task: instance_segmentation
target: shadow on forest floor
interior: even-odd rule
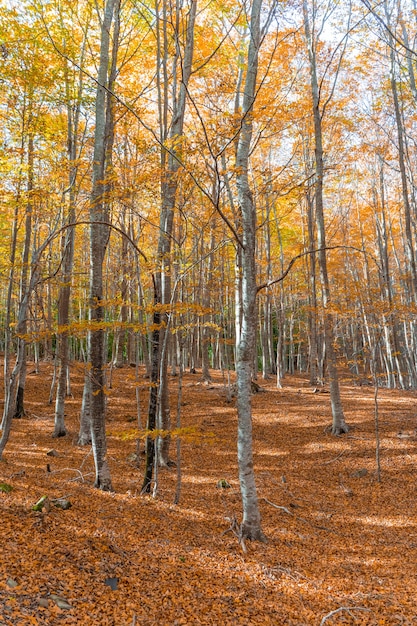
[[[160,471],[158,498],[139,496],[143,468],[134,463],[136,409],[134,372],[128,368],[114,371],[109,401],[108,452],[115,494],[95,491],[92,450],[75,446],[82,392],[82,369],[72,373],[73,398],[68,398],[66,416],[69,433],[66,438],[52,439],[53,407],[47,403],[53,366],[42,362],[39,375],[31,374],[27,383],[26,418],[14,421],[11,438],[0,466],[0,480],[13,486],[11,493],[0,493],[2,540],[0,544],[0,623],[15,626],[68,624],[130,626],[134,624],[157,625],[189,624],[260,625],[319,625],[324,616],[342,607],[329,624],[411,624],[417,620],[414,598],[416,590],[417,512],[415,481],[417,453],[415,393],[379,389],[378,405],[380,434],[381,482],[377,482],[375,452],[374,389],[343,384],[342,397],[351,432],[343,437],[332,437],[327,430],[331,421],[330,400],[327,393],[314,393],[303,377],[287,377],[281,390],[272,381],[259,381],[265,392],[253,395],[255,467],[264,528],[269,544],[249,544],[247,555],[240,550],[233,523],[241,517],[236,458],[236,410],[233,402],[228,403],[221,376],[214,372],[212,385],[201,384],[198,375],[184,375],[182,426],[195,428],[194,434],[182,442],[182,484],[180,505],[173,505],[177,479],[176,469]],[[33,512],[32,507],[42,495],[69,498],[72,508]],[[147,403],[146,380],[140,379],[141,415],[146,416]],[[177,378],[171,378],[171,400],[175,419]],[[230,488],[218,488],[220,479],[226,480]]]

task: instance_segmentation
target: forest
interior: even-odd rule
[[[415,446],[414,401],[417,390],[417,142],[417,0],[31,0],[0,0],[0,320],[0,351],[2,358],[0,449],[0,509],[6,540],[1,549],[0,624],[234,624],[415,623],[408,596],[417,581],[403,570],[412,549],[416,510],[409,495]],[[118,563],[102,557],[101,596],[74,589],[75,565],[84,553],[83,576],[93,576],[91,562],[107,550]],[[189,609],[170,595],[157,599],[155,576],[189,590]],[[54,560],[69,559],[66,583],[49,580],[48,545]],[[120,588],[137,575],[153,601],[140,609],[134,590]],[[341,565],[333,552],[348,532],[355,557]],[[354,579],[367,561],[381,566],[380,583],[364,572],[363,589]],[[128,533],[127,519],[145,521],[140,544]],[[213,585],[216,550],[220,577],[231,576],[229,592]],[[180,564],[193,558],[191,578],[179,574]],[[174,544],[172,561],[164,562],[164,542]],[[304,571],[298,555],[309,553],[310,572]],[[125,594],[117,612],[110,594]],[[344,582],[350,591],[326,593]],[[67,597],[70,589],[78,601],[77,610]],[[226,564],[233,559],[236,581]],[[316,562],[321,550],[327,561]]]

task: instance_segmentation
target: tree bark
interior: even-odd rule
[[[331,303],[327,264],[325,223],[324,216],[323,186],[324,178],[323,149],[322,114],[320,107],[320,93],[317,76],[316,47],[317,43],[311,30],[310,20],[308,12],[307,0],[303,0],[304,26],[309,58],[313,112],[315,147],[315,171],[316,175],[315,190],[315,200],[318,250],[318,258],[322,290],[324,338],[330,387],[330,396],[333,420],[332,427],[332,434],[339,435],[348,431],[348,427],[345,421],[341,399],[337,368],[336,355],[334,349],[334,340],[333,317],[330,309]]]
[[[387,33],[390,51],[390,83],[393,100],[398,142],[398,160],[400,171],[405,223],[406,247],[405,251],[410,273],[409,287],[412,300],[415,302],[417,298],[417,268],[415,254],[415,248],[413,240],[411,207],[410,202],[408,187],[406,163],[406,147],[404,137],[404,131],[398,91],[396,72],[395,45],[391,32],[391,27],[388,6],[385,0],[384,5],[387,23],[389,29]]]
[[[249,158],[253,127],[252,119],[256,88],[259,49],[261,44],[260,21],[262,0],[253,0],[250,22],[250,40],[247,58],[247,70],[243,97],[241,129],[237,146],[236,161],[238,201],[242,227],[241,269],[242,275],[241,326],[237,346],[237,361],[236,366],[237,386],[238,434],[238,459],[239,477],[243,509],[243,518],[240,530],[241,539],[266,540],[262,530],[253,463],[252,434],[251,386],[256,340],[257,317],[256,312],[256,266],[255,262],[256,240],[256,209],[249,181]]]
[[[103,290],[103,263],[109,237],[109,227],[105,224],[109,219],[109,201],[111,166],[111,152],[114,129],[113,106],[107,89],[113,86],[116,68],[118,33],[118,19],[120,0],[107,0],[102,23],[101,34],[100,60],[98,74],[98,85],[96,95],[96,107],[93,174],[93,182],[90,206],[90,306],[89,310],[91,329],[89,333],[89,357],[91,384],[90,404],[91,408],[91,435],[96,474],[95,487],[111,492],[112,486],[107,456],[107,446],[105,428],[106,404],[105,373],[105,334],[102,326],[104,319]],[[113,36],[113,46],[110,73],[108,76],[110,61],[110,33],[113,20],[115,21]]]
[[[155,277],[156,283],[157,308],[161,305],[169,306],[171,299],[171,253],[174,216],[178,184],[178,173],[181,162],[181,139],[183,131],[187,89],[191,73],[194,48],[194,28],[197,6],[197,0],[191,0],[186,31],[186,41],[183,55],[180,50],[179,35],[180,21],[179,6],[177,6],[174,20],[175,52],[173,63],[174,84],[172,88],[173,98],[172,106],[173,110],[169,136],[170,150],[168,154],[163,146],[161,156],[162,179],[161,184],[161,199],[160,232],[158,242],[158,259],[160,268]],[[158,84],[161,137],[162,143],[166,140],[167,126],[168,96],[167,47],[166,16],[167,10],[164,2],[163,15],[163,44],[160,39],[159,12],[157,16],[158,54],[162,62],[163,82],[162,87],[158,68]],[[170,430],[170,412],[168,390],[168,364],[167,360],[159,363],[159,373],[152,372],[151,378],[159,387],[157,409],[157,427],[166,430]],[[169,436],[159,440],[158,451],[158,463],[169,467]],[[159,342],[158,355],[162,355],[162,345],[166,340],[163,325],[156,334]],[[176,78],[180,61],[182,61],[180,85],[177,89]],[[153,410],[153,389],[151,385],[149,407]],[[161,322],[167,324],[167,311],[162,317]],[[148,479],[149,467],[147,466],[145,473],[145,484]],[[148,415],[148,427],[153,420],[153,416]],[[153,334],[152,342],[157,337]],[[168,349],[163,352],[168,356]],[[152,369],[156,366],[153,361]]]
[[[157,305],[160,301],[157,284],[155,282],[154,287],[154,302],[153,323],[152,340],[150,389],[147,424],[148,435],[146,439],[145,450],[145,470],[141,493],[150,493],[153,471],[155,455],[155,439],[152,432],[156,428],[158,405],[158,394],[160,355],[160,334],[161,316],[159,308]]]
[[[55,410],[54,437],[66,436],[66,431],[64,415],[65,407],[65,399],[67,392],[67,380],[69,373],[69,333],[71,285],[74,255],[74,244],[75,232],[73,226],[69,226],[64,232],[63,237],[62,253],[63,259],[60,291],[58,301],[58,333],[57,337],[59,366]],[[75,203],[76,199],[75,188],[77,173],[77,144],[79,120],[81,109],[81,98],[83,85],[82,80],[82,75],[80,71],[77,100],[74,112],[71,100],[68,68],[66,64],[65,69],[65,82],[67,105],[67,129],[68,155],[70,167],[68,183],[68,209],[67,224],[74,224],[76,218],[75,211]],[[85,40],[84,41],[81,54],[81,60],[84,56]]]
[[[39,278],[39,259],[45,247],[41,247],[32,254],[31,274],[30,278],[21,297],[19,304],[18,317],[16,330],[17,338],[17,354],[15,364],[10,376],[8,383],[8,391],[5,395],[6,400],[2,425],[2,431],[0,441],[0,461],[10,435],[12,420],[15,414],[15,400],[21,373],[22,367],[26,360],[26,340],[20,336],[26,331],[27,319],[30,297]]]
[[[20,292],[20,301],[25,300],[28,287],[29,262],[32,234],[32,227],[33,201],[32,196],[34,183],[33,179],[34,175],[34,136],[32,126],[32,116],[31,97],[30,99],[28,121],[29,126],[28,149],[28,182],[27,187],[28,199],[26,207],[25,230],[25,237],[23,253]],[[25,336],[27,332],[27,318],[26,316],[19,321],[21,325],[19,330],[18,349],[19,353],[17,361],[19,363],[17,389],[16,395],[9,399],[9,402],[15,403],[14,417],[19,418],[23,417],[25,413],[24,404],[24,395],[27,369],[26,360],[26,341]]]
[[[7,292],[5,322],[4,361],[4,388],[5,392],[4,405],[5,405],[0,428],[3,431],[6,418],[6,408],[8,405],[9,381],[10,377],[10,350],[12,341],[11,338],[11,322],[12,302],[17,244],[17,240],[19,224],[19,206],[21,194],[21,190],[24,158],[24,134],[22,129],[21,148],[22,152],[21,157],[19,172],[12,230],[10,257],[10,268]]]

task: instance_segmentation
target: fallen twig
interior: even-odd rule
[[[295,570],[293,571],[288,567],[280,565],[270,568],[262,564],[262,569],[265,575],[273,580],[277,580],[276,573],[280,576],[284,575],[284,574],[290,578],[295,581],[299,581],[301,579],[307,579],[304,575]]]
[[[352,490],[348,487],[346,487],[342,481],[342,477],[340,474],[339,479],[339,483],[340,487],[348,497],[350,497],[354,495]]]
[[[323,617],[320,623],[320,626],[324,625],[326,621],[335,615],[343,611],[345,611],[350,615],[353,617],[350,611],[356,610],[361,611],[370,611],[370,609],[363,607],[339,607],[339,608],[332,611]]]
[[[75,468],[63,468],[55,470],[49,472],[50,477],[51,476],[54,474],[66,471],[73,471],[79,474],[79,476],[81,480],[81,482],[84,482],[84,477],[80,470],[79,470]]]
[[[277,505],[270,501],[266,498],[262,498],[265,502],[277,509],[282,510],[288,514],[296,518],[296,520],[303,522],[311,526],[311,527],[329,532],[336,533],[336,531],[327,527],[318,525],[311,522],[305,518],[296,515],[286,507]]]
[[[332,463],[338,460],[346,451],[347,450],[342,450],[336,457],[330,460],[326,461],[322,463],[320,463],[320,465],[324,465]]]
[[[292,516],[295,516],[295,514],[286,507],[284,506],[277,505],[266,498],[262,498],[266,503],[277,509],[282,510],[288,514]]]
[[[8,479],[10,480],[14,478],[23,476],[25,475],[25,471],[26,470],[22,469],[21,470],[10,475]]]
[[[88,457],[92,454],[93,450],[92,446],[91,446],[89,451],[85,456],[80,466],[80,470],[82,468]]]
[[[34,413],[31,412],[30,415],[30,417],[32,417],[36,419],[42,420],[46,420],[53,419],[54,417],[54,415],[49,415],[51,416],[45,415],[38,415]]]

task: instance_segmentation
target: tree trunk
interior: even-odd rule
[[[94,145],[93,183],[90,206],[90,321],[92,328],[89,332],[89,357],[91,385],[91,435],[96,474],[95,487],[111,492],[112,486],[107,457],[107,446],[105,430],[106,399],[105,378],[105,333],[102,326],[104,319],[103,292],[103,264],[109,236],[109,228],[106,224],[109,219],[111,160],[111,151],[114,132],[113,106],[106,87],[112,89],[116,71],[118,32],[119,0],[106,0],[101,32],[100,60],[98,74],[98,85],[96,95],[96,111]],[[108,69],[110,62],[110,32],[115,13],[115,21],[110,75],[108,78]]]
[[[187,88],[191,73],[194,44],[194,28],[197,5],[196,0],[191,0],[186,31],[185,51],[179,49],[180,21],[179,9],[177,5],[174,23],[176,48],[173,63],[173,108],[171,125],[169,134],[170,144],[170,151],[167,156],[166,149],[162,147],[161,160],[162,176],[161,187],[162,201],[161,199],[160,231],[158,243],[158,257],[160,268],[156,276],[156,293],[160,299],[156,304],[169,306],[171,302],[171,254],[174,213],[178,184],[178,175],[181,159],[181,138],[183,131]],[[167,61],[166,5],[164,3],[164,23],[163,27],[164,39],[162,56],[159,26],[159,12],[157,18],[158,48],[162,63],[163,79],[163,93],[162,93],[158,68],[158,83],[161,137],[162,141],[166,140],[168,102]],[[157,427],[166,430],[170,430],[170,414],[168,390],[168,364],[166,360],[159,364],[158,384],[161,388],[158,394],[159,400],[157,420]],[[158,462],[166,466],[170,465],[169,456],[169,437],[160,438],[158,449]],[[162,343],[169,340],[162,327],[158,333],[159,346],[158,355],[162,355]],[[177,89],[176,77],[180,60],[182,73],[179,89]],[[151,386],[149,407],[153,407],[152,395],[153,391]],[[147,429],[153,418],[149,416]],[[149,469],[147,467],[145,475],[145,481]],[[166,313],[163,321],[167,323]],[[164,350],[166,356],[169,350]],[[152,378],[156,377],[153,371]]]
[[[315,196],[318,252],[318,258],[322,291],[322,296],[324,312],[323,316],[324,338],[330,386],[330,396],[333,420],[332,427],[332,433],[338,435],[348,432],[348,427],[345,421],[341,400],[337,369],[336,356],[334,349],[334,339],[333,318],[330,308],[330,291],[327,262],[323,194],[324,169],[323,162],[322,112],[320,110],[320,94],[317,75],[316,54],[316,42],[310,26],[310,19],[308,13],[307,0],[303,0],[304,26],[307,43],[310,66],[311,88],[313,108],[315,147],[315,169],[316,173]]]
[[[200,288],[202,291],[202,302],[205,309],[211,308],[211,294],[213,286],[213,278],[214,256],[213,251],[215,244],[215,224],[211,221],[210,230],[211,229],[209,246],[210,250],[207,262],[207,268],[205,278],[204,277],[202,267]],[[211,382],[211,375],[209,369],[210,365],[209,354],[209,348],[211,347],[212,331],[209,324],[212,320],[211,314],[205,314],[202,316],[201,345],[202,374],[202,380],[206,382]],[[203,242],[202,244],[202,257],[204,253]],[[182,343],[180,353],[182,359]]]
[[[314,205],[308,189],[306,198],[307,210],[308,234],[310,255],[309,253],[307,260],[307,266],[309,270],[309,311],[308,316],[309,338],[309,361],[310,383],[313,387],[323,383],[320,379],[318,365],[318,331],[317,308],[317,288],[316,265],[316,259],[315,246],[316,248],[314,221]]]
[[[0,429],[3,430],[6,417],[6,408],[9,402],[8,398],[10,373],[10,365],[11,329],[10,325],[11,321],[12,302],[15,268],[19,215],[19,205],[21,190],[22,169],[24,154],[24,139],[22,130],[22,147],[21,166],[19,172],[13,223],[12,230],[12,237],[10,255],[10,268],[7,292],[5,324],[4,360],[4,388],[5,392],[4,405],[4,410]]]
[[[391,31],[389,12],[386,0],[385,0],[384,5],[387,22],[389,29],[387,33],[390,51],[390,83],[393,100],[398,142],[398,160],[400,171],[405,223],[406,247],[405,251],[410,273],[409,288],[412,300],[415,302],[417,297],[417,271],[415,253],[412,230],[412,220],[406,168],[406,147],[404,137],[404,131],[398,91],[396,73],[395,44]]]
[[[253,128],[252,123],[253,105],[255,100],[259,50],[261,42],[260,23],[262,0],[253,0],[250,23],[250,40],[247,59],[247,71],[244,90],[241,129],[238,142],[236,157],[237,184],[238,198],[242,227],[241,273],[242,273],[241,327],[237,345],[237,361],[236,366],[237,386],[238,434],[238,457],[239,477],[243,509],[243,518],[240,530],[241,539],[265,540],[261,527],[261,522],[253,464],[252,433],[251,385],[256,342],[257,317],[256,312],[256,267],[255,263],[256,241],[256,210],[249,182],[249,158]]]
[[[20,336],[25,332],[29,307],[29,300],[34,288],[38,281],[39,277],[39,258],[44,249],[42,246],[32,254],[31,274],[30,279],[25,287],[25,291],[22,295],[19,303],[18,318],[16,330],[17,338],[17,354],[15,364],[8,383],[8,391],[5,395],[6,400],[4,412],[4,418],[2,422],[2,431],[0,441],[0,461],[9,437],[11,428],[12,420],[15,414],[15,400],[22,367],[26,360],[26,341]]]
[[[145,470],[141,493],[150,493],[155,454],[155,440],[152,433],[156,427],[158,404],[159,371],[160,359],[160,340],[159,336],[160,332],[161,316],[160,311],[156,304],[160,301],[160,297],[157,291],[157,285],[154,283],[154,303],[152,341],[151,366],[150,390],[147,423],[147,429],[149,433],[146,439],[145,456]]]
[[[53,437],[65,436],[66,432],[64,414],[67,389],[67,379],[69,372],[69,338],[68,327],[70,319],[70,307],[71,285],[74,255],[74,244],[75,232],[73,226],[69,226],[64,232],[63,237],[62,253],[63,259],[60,291],[58,301],[58,332],[57,339],[58,345],[57,354],[59,362],[59,367],[56,400],[55,405],[55,421]],[[76,106],[74,113],[71,101],[70,88],[68,70],[67,65],[65,79],[67,106],[67,126],[68,156],[70,165],[69,180],[69,207],[67,219],[67,224],[74,224],[76,218],[75,211],[75,186],[77,174],[77,140],[79,120],[81,108],[82,82],[82,73],[80,75]],[[84,57],[84,46],[80,58]]]
[[[28,198],[26,207],[25,230],[25,237],[23,254],[20,293],[20,300],[24,301],[28,288],[28,282],[29,262],[32,233],[32,222],[33,206],[32,202],[34,167],[34,137],[32,128],[30,128],[32,121],[31,105],[30,104],[28,120],[29,125],[28,152],[28,182],[27,186]],[[23,417],[25,413],[24,406],[24,395],[27,369],[26,360],[26,343],[25,336],[27,332],[27,317],[21,319],[21,325],[18,342],[20,353],[17,360],[19,363],[17,389],[16,395],[9,399],[9,402],[15,403],[14,417],[19,418]]]
[[[90,373],[87,368],[84,378],[84,383],[82,401],[80,416],[80,425],[77,444],[82,446],[91,444],[91,378]]]

